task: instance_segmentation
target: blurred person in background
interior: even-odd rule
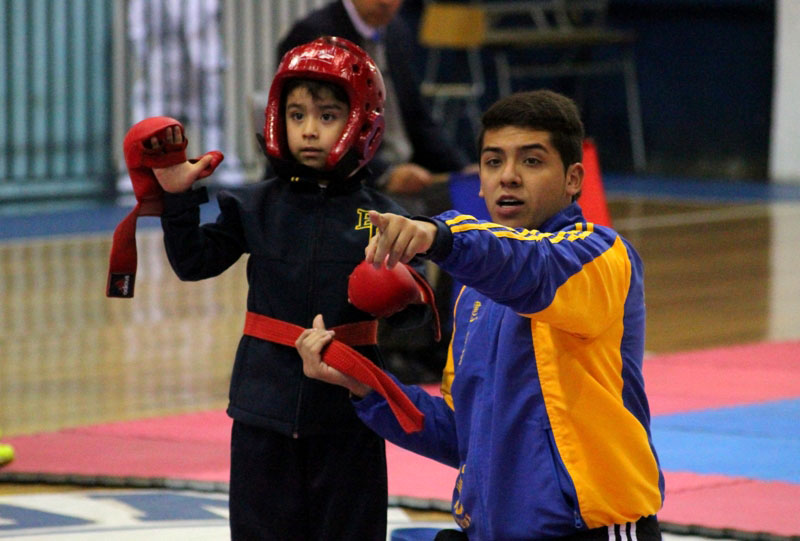
[[[225,186],[234,186],[245,182],[240,162],[226,143],[224,133],[225,122],[223,77],[228,61],[223,42],[221,4],[219,0],[128,0],[128,35],[134,68],[130,103],[133,122],[159,115],[166,115],[177,119],[186,127],[191,144],[201,148],[221,149],[226,157],[224,165],[215,173],[214,181]],[[119,186],[129,190],[130,186],[126,176]]]

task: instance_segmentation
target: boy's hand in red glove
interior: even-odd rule
[[[186,191],[198,180],[210,175],[223,159],[222,153],[218,151],[211,151],[196,159],[185,161],[162,168],[154,167],[153,172],[160,185],[166,192],[177,193]],[[167,147],[182,145],[184,140],[181,126],[170,126],[163,132]],[[161,143],[157,137],[153,136],[150,140],[150,145],[153,150],[159,150]]]

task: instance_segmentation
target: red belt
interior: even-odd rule
[[[335,338],[325,349],[322,356],[325,363],[369,386],[385,398],[402,428],[407,433],[421,431],[425,417],[408,397],[390,377],[368,359],[356,351],[350,346],[365,345],[375,345],[377,341],[377,321],[371,321],[347,324],[331,328],[335,333]],[[299,326],[252,312],[247,312],[244,330],[245,335],[288,346],[295,347],[296,340],[305,329]]]

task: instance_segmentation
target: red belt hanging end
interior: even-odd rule
[[[342,342],[333,340],[322,354],[323,361],[340,371],[367,385],[385,398],[398,422],[406,433],[414,433],[422,430],[424,422],[424,416],[410,399],[385,372],[354,350]]]
[[[134,294],[135,277],[137,266],[137,252],[135,235],[137,219],[139,215],[140,205],[137,203],[133,210],[119,223],[114,232],[110,258],[106,293],[107,297],[126,298],[131,298]]]

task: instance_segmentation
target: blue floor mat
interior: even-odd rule
[[[653,417],[652,424],[653,439],[663,468],[670,471],[683,471],[707,474],[718,474],[770,481],[782,481],[800,483],[800,399],[796,399]]]

